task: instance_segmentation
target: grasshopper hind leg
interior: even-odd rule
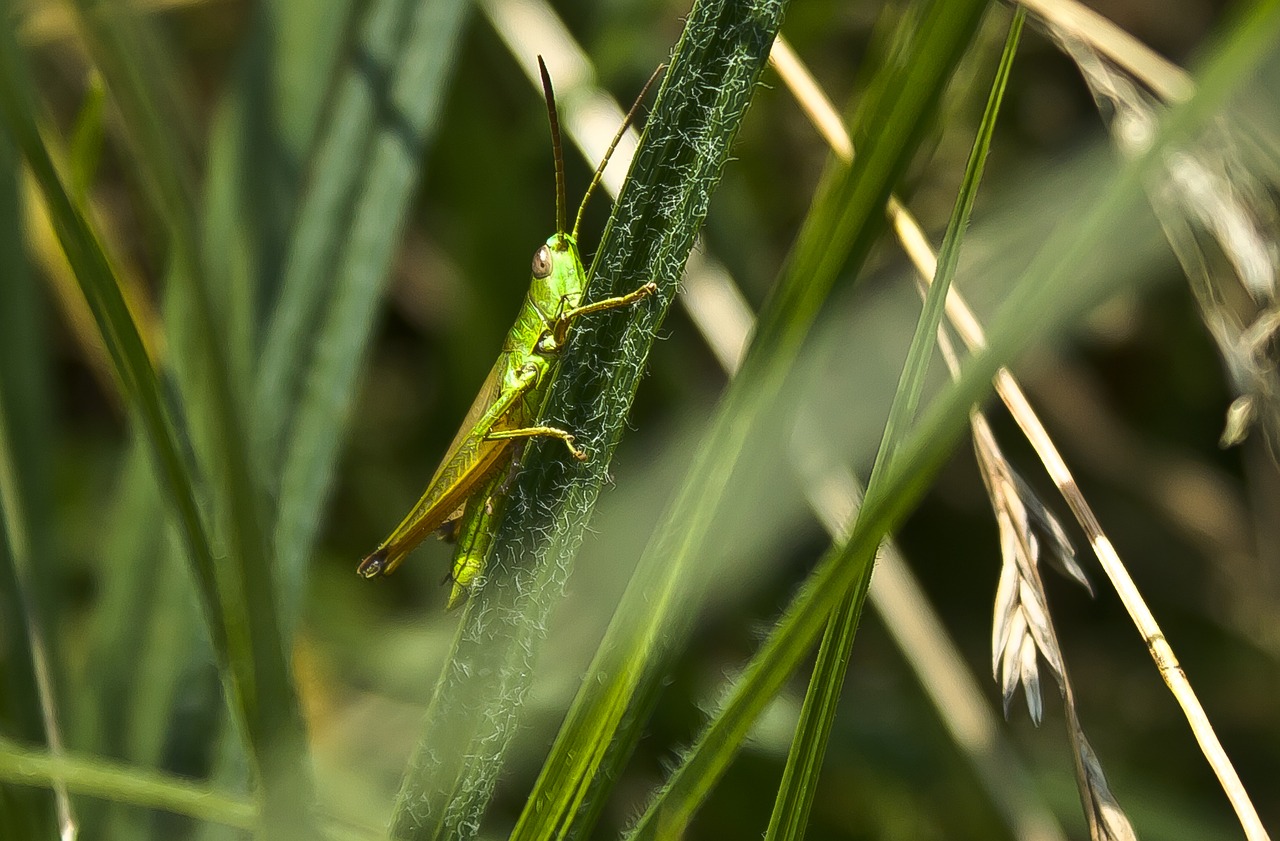
[[[493,499],[486,495],[469,515],[463,526],[464,534],[460,541],[452,566],[442,583],[453,582],[447,605],[448,610],[456,609],[465,600],[484,573],[489,549],[492,541],[491,527],[488,522],[493,518]]]
[[[458,607],[478,584],[484,575],[495,532],[500,522],[508,488],[517,470],[518,459],[513,459],[510,468],[495,475],[483,490],[469,500],[457,527],[457,545],[451,569],[444,582],[452,581],[452,587],[447,606],[449,610]]]

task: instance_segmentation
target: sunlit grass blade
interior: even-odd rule
[[[1115,286],[1115,277],[1105,270],[1108,265],[1120,265],[1131,224],[1142,218],[1142,183],[1160,163],[1162,153],[1214,113],[1275,43],[1279,13],[1275,2],[1257,6],[1209,64],[1196,97],[1172,113],[1147,155],[1125,165],[1086,215],[1058,228],[1033,260],[997,318],[987,350],[973,359],[960,381],[931,405],[884,477],[881,492],[864,506],[848,542],[828,553],[730,693],[723,705],[639,823],[634,837],[646,837],[684,825],[731,760],[751,724],[816,642],[828,616],[855,582],[866,581],[878,543],[912,508],[965,426],[969,407],[980,400],[997,370],[1033,342],[1044,342]]]
[[[73,793],[88,795],[114,802],[170,811],[249,830],[255,826],[257,810],[250,801],[212,790],[207,786],[135,766],[121,765],[103,760],[71,756],[55,757],[44,751],[34,751],[8,739],[0,738],[0,781],[28,786],[49,787],[56,780],[64,780]]]
[[[251,831],[258,825],[259,806],[252,799],[205,784],[141,767],[79,755],[53,756],[44,751],[33,750],[0,736],[0,782],[38,788],[49,788],[56,781],[64,781],[73,793],[112,802],[188,816],[205,824]],[[332,824],[324,827],[321,837],[335,841],[371,841],[378,836],[370,831]]]
[[[959,259],[959,248],[970,217],[1026,12],[1020,9],[1014,15],[999,66],[962,181],[961,187],[944,239],[936,276],[927,293],[925,304],[914,335],[898,391],[894,398],[868,487],[874,487],[893,458],[915,416],[946,299]],[[831,616],[824,633],[788,757],[766,838],[802,839],[808,824],[808,818],[845,678],[863,604],[860,591],[854,591]]]
[[[980,684],[894,541],[886,540],[878,554],[869,597],[885,629],[916,676],[937,717],[966,758],[1015,838],[1061,841],[1065,836],[1019,756],[1013,751],[986,696],[987,688]],[[683,278],[681,301],[726,373],[735,375],[754,324],[754,316],[731,276],[712,254],[704,252]],[[832,463],[833,441],[817,426],[817,417],[806,413],[796,420],[790,438],[792,471],[802,479],[807,504],[833,541],[846,535],[864,495],[862,484],[847,467]],[[846,161],[853,161],[852,145],[838,113],[784,36],[778,35],[770,54],[770,64],[833,152]],[[938,262],[927,237],[902,204],[891,197],[889,208],[899,238],[924,279],[932,278]],[[962,300],[953,288],[947,303]],[[789,706],[789,698],[775,709]]]
[[[1189,99],[1194,90],[1189,74],[1153,50],[1133,35],[1078,0],[1024,0],[1020,3],[1058,35],[1064,35],[1078,39],[1115,61],[1163,97],[1171,101],[1180,102]]]
[[[1013,751],[986,696],[988,689],[980,684],[894,541],[886,540],[878,554],[869,597],[885,629],[916,676],[937,717],[966,758],[1015,838],[1061,841],[1065,836],[1020,757]],[[734,376],[754,325],[754,316],[729,273],[711,253],[702,253],[696,264],[691,261],[682,285],[681,301],[726,373]],[[847,467],[832,463],[832,441],[807,411],[793,426],[789,448],[793,472],[803,479],[805,500],[832,540],[843,538],[863,498],[862,484]],[[852,162],[853,149],[839,114],[784,36],[778,35],[770,54],[770,64],[829,147],[843,160]],[[901,243],[913,260],[922,279],[931,279],[938,262],[928,239],[907,209],[891,196],[889,213]],[[953,289],[947,303],[963,300]],[[789,707],[789,698],[774,709]]]
[[[388,280],[425,152],[434,139],[469,3],[458,0],[435,0],[411,5],[408,20],[389,35],[400,35],[389,56],[391,73],[374,81],[355,64],[347,68],[349,97],[341,99],[318,149],[313,190],[344,193],[348,212],[337,212],[309,194],[301,209],[302,226],[291,243],[290,258],[310,267],[311,276],[286,276],[286,285],[262,362],[259,386],[266,389],[278,374],[303,386],[293,399],[276,390],[264,403],[263,423],[285,433],[274,545],[282,580],[290,583],[283,603],[286,622],[294,622],[305,583],[304,570],[312,552],[339,451],[351,413],[354,391],[375,321],[377,306]],[[358,128],[369,132],[362,154],[352,154],[343,141]],[[293,313],[310,309],[316,320],[301,334],[292,332],[298,325]],[[401,3],[372,4],[367,12],[384,18]],[[386,108],[383,95],[390,95],[391,114],[371,119],[368,107]],[[329,285],[326,295],[316,291],[319,284]],[[317,253],[327,258],[315,264]]]
[[[996,390],[1080,522],[1101,562],[1147,643],[1163,677],[1180,700],[1197,739],[1248,832],[1255,832],[1260,828],[1248,796],[1179,666],[1109,539],[1099,529],[1101,524],[1019,383],[1007,369],[1000,370],[995,380]],[[1123,49],[1116,51],[1115,26],[1091,13],[1093,20],[1067,21],[1057,16],[1055,23],[1070,24],[1065,32],[1055,31],[1056,38],[1079,63],[1088,49],[1077,37],[1106,53],[1171,98],[1184,98],[1195,89],[1189,75],[1130,39]],[[936,704],[994,796],[1019,826],[1032,836],[1040,837],[1046,828],[1035,829],[1023,819],[1034,817],[1015,806],[1024,799],[1005,784],[1019,775],[1008,773],[1014,762],[1011,756],[998,757],[989,749],[995,745],[987,739],[974,740],[980,733],[962,720],[977,721],[971,713],[987,713],[969,708],[976,687],[957,696],[936,697]],[[1064,672],[1060,677],[1069,734],[1076,749],[1078,780],[1087,814],[1098,824],[1110,824],[1113,830],[1122,826],[1123,816],[1106,786],[1101,768],[1083,736]],[[851,158],[851,146],[838,127],[833,128],[834,110],[811,82],[795,77],[796,68],[785,65],[788,81],[832,147]],[[932,277],[937,265],[920,225],[902,204],[891,200],[889,211],[903,245],[925,281]],[[971,416],[981,466],[995,464],[996,470],[982,469],[988,486],[1010,484],[1011,467],[993,450],[995,443],[980,411]],[[985,347],[985,333],[963,297],[953,291],[947,302],[948,317],[971,350]],[[880,555],[876,576],[869,595],[879,603],[888,595],[884,586],[886,571],[898,579],[891,556]],[[892,631],[906,619],[923,620],[924,614],[903,604],[893,610]],[[958,374],[959,364],[950,341],[940,331],[939,343],[953,376]],[[1082,69],[1088,79],[1099,71],[1111,74],[1092,53],[1083,57]],[[1086,580],[1080,568],[1056,551],[1052,554],[1064,563],[1063,570],[1083,584]],[[1133,91],[1127,82],[1111,79],[1103,83],[1110,94]],[[1027,506],[1040,507],[1041,502],[1025,498],[1025,486],[1015,481]],[[1030,546],[1024,539],[1003,545],[1016,550]],[[1238,123],[1216,122],[1213,133],[1226,126],[1230,132]],[[1055,6],[1074,14],[1081,10],[1063,2]],[[846,522],[829,512],[823,515],[826,522]],[[938,688],[933,679],[921,673],[925,685]],[[1055,519],[1050,511],[1041,508],[1039,517]],[[1232,114],[1250,126],[1248,114]],[[1175,521],[1185,515],[1175,509],[1170,516]],[[1205,554],[1215,556],[1223,549],[1215,546]],[[960,675],[947,683],[959,689]],[[1064,545],[1056,535],[1051,544]],[[1133,142],[1135,137],[1126,133],[1126,141]],[[1002,512],[1001,523],[1011,519]],[[1106,435],[1100,430],[1093,430],[1093,435]],[[842,507],[851,510],[852,502]]]
[[[716,415],[712,427],[664,521],[651,541],[548,760],[516,833],[522,838],[548,837],[570,826],[583,802],[599,796],[590,790],[622,758],[645,717],[647,704],[633,701],[653,698],[665,656],[682,644],[686,625],[707,582],[706,541],[710,522],[766,401],[777,394],[836,278],[847,263],[864,260],[883,222],[882,205],[920,138],[942,88],[977,23],[983,4],[932,6],[910,38],[900,40],[906,51],[895,64],[902,73],[882,75],[873,87],[859,125],[864,129],[861,166],[852,170],[836,163],[829,168],[780,284],[772,296],[742,368]]]

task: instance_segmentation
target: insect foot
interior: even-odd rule
[[[586,461],[589,457],[586,451],[583,450],[575,445],[575,438],[572,434],[567,434],[564,441],[574,459],[578,461]]]
[[[387,559],[387,554],[385,549],[380,548],[361,561],[357,568],[357,573],[363,577],[370,579],[380,576],[384,573]]]

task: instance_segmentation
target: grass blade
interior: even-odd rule
[[[315,220],[298,231],[290,253],[331,283],[331,292],[314,296],[315,324],[299,336],[286,325],[297,323],[290,313],[302,307],[297,297],[313,295],[320,276],[286,275],[286,288],[262,363],[259,384],[265,390],[281,375],[304,385],[296,400],[282,399],[282,392],[274,392],[267,424],[287,424],[279,497],[281,504],[273,538],[282,580],[287,582],[284,614],[288,623],[295,621],[303,585],[303,573],[313,548],[338,453],[348,423],[357,378],[374,325],[378,302],[389,275],[425,152],[434,138],[468,4],[462,0],[434,0],[408,4],[413,14],[398,33],[404,40],[396,45],[386,79],[372,80],[359,66],[350,67],[344,84],[360,88],[340,103],[320,150],[317,191],[344,193],[350,212],[334,213],[316,205],[310,194],[302,209],[302,220]],[[342,152],[340,141],[356,127],[368,130],[367,147],[359,157],[335,159],[333,167],[323,163]],[[365,110],[382,96],[374,82],[386,83],[391,111],[371,119]],[[316,252],[328,256],[323,263],[313,263]],[[396,9],[399,1],[380,4]],[[322,240],[334,245],[320,249]]]
[[[173,281],[167,301],[167,323],[173,335],[174,361],[196,450],[210,486],[214,531],[226,540],[230,560],[212,581],[219,589],[219,599],[205,593],[203,599],[228,611],[221,620],[231,649],[220,656],[219,663],[234,670],[236,707],[264,790],[266,823],[282,833],[304,832],[311,798],[303,732],[278,619],[275,590],[262,519],[261,480],[254,475],[242,400],[248,365],[247,347],[229,353],[216,336],[227,324],[225,296],[215,295],[198,232],[191,147],[176,136],[175,128],[194,123],[180,120],[180,101],[171,88],[177,75],[162,56],[162,44],[139,19],[97,0],[77,0],[76,7],[92,51],[114,100],[124,113],[143,179],[157,215],[164,223]]]
[[[189,607],[196,595],[175,561],[182,549],[151,525],[163,516],[163,503],[142,448],[134,446],[125,460],[103,553],[103,593],[94,617],[89,683],[96,690],[85,693],[81,747],[146,765],[203,777],[216,756],[227,756],[229,732],[218,692],[209,692],[206,664],[215,658]],[[206,168],[203,231],[210,276],[222,278],[227,291],[225,333],[229,347],[252,348],[262,302],[270,299],[297,196],[301,191],[303,165],[317,123],[333,65],[341,54],[347,17],[342,2],[274,0],[255,7],[252,26],[236,63],[234,76],[215,116]],[[138,809],[117,809],[110,818],[130,824],[116,827],[118,837],[138,837],[145,829]],[[178,720],[171,713],[179,704],[185,714]],[[193,721],[213,722],[213,726],[185,726]]]
[[[308,174],[306,167],[325,103],[342,56],[355,0],[271,0],[255,5],[252,25],[236,60],[235,73],[215,116],[206,166],[203,226],[210,276],[226,278],[234,312],[228,312],[229,335],[243,340],[244,348],[257,348],[269,305],[277,300],[287,245]]]
[[[451,660],[438,684],[416,754],[401,791],[392,833],[397,838],[441,838],[474,833],[486,806],[532,678],[532,658],[606,472],[655,332],[674,294],[676,282],[700,226],[778,24],[782,2],[696,4],[647,125],[628,180],[596,258],[588,300],[628,292],[651,278],[660,285],[659,299],[631,312],[602,315],[581,326],[565,353],[544,419],[573,429],[593,457],[582,467],[566,465],[559,452],[533,445],[514,489],[486,585],[469,603]]]
[[[322,317],[323,301],[327,298],[334,282],[331,270],[345,240],[345,226],[355,204],[376,135],[389,77],[395,73],[415,4],[409,0],[382,0],[367,4],[353,24],[355,31],[352,56],[338,69],[330,118],[314,145],[308,169],[312,181],[298,207],[296,221],[283,260],[279,294],[265,332],[256,385],[257,404],[269,412],[258,433],[262,451],[276,461],[277,445],[292,424],[291,410],[301,389],[298,374],[313,350],[309,341]],[[278,464],[274,464],[270,475],[278,475]]]
[[[47,787],[59,780],[64,781],[72,792],[124,803],[183,814],[205,821],[212,821],[246,829],[254,828],[257,811],[252,803],[189,781],[131,766],[70,756],[56,757],[44,752],[30,750],[6,739],[0,739],[0,780],[21,785]],[[20,837],[54,837],[48,835]]]
[[[28,94],[27,77],[18,48],[9,32],[0,37],[0,59],[5,70],[0,76],[0,102],[8,127],[31,167],[45,195],[63,247],[74,266],[126,392],[136,410],[173,505],[190,552],[199,561],[197,571],[206,585],[205,593],[217,593],[213,587],[214,569],[213,555],[196,501],[197,493],[192,467],[184,458],[162,396],[160,386],[110,268],[87,223],[67,195],[40,138],[34,117],[35,107]],[[227,633],[215,604],[208,604],[210,624],[215,636],[225,641]]]
[[[196,471],[187,460],[179,441],[188,440],[160,393],[161,387],[120,293],[119,284],[86,219],[69,198],[38,133],[25,65],[11,32],[0,36],[0,55],[4,68],[0,97],[10,129],[39,182],[60,241],[88,299],[119,376],[148,440],[167,495],[174,506],[199,587],[211,636],[237,709],[244,718],[268,788],[269,818],[276,814],[274,790],[279,782],[279,815],[287,814],[290,827],[306,820],[306,775],[299,766],[301,732],[283,653],[275,629],[268,570],[252,536],[255,493],[243,472],[248,466],[237,441],[225,366],[217,364],[217,347],[210,342],[212,368],[221,372],[221,409],[216,422],[225,458],[216,463],[233,475],[223,475],[226,521],[240,526],[233,530],[233,557],[240,562],[238,582],[221,576],[197,502]],[[203,326],[212,327],[211,311],[204,309]],[[243,586],[246,578],[263,586]]]

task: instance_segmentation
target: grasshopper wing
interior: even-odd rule
[[[391,572],[422,540],[445,524],[459,518],[468,498],[482,487],[485,481],[511,457],[513,442],[509,439],[486,439],[487,432],[511,426],[503,411],[485,421],[502,400],[502,379],[507,367],[507,353],[502,353],[482,386],[459,430],[419,501],[400,524],[380,546],[360,563],[357,572],[366,577],[374,577]]]

